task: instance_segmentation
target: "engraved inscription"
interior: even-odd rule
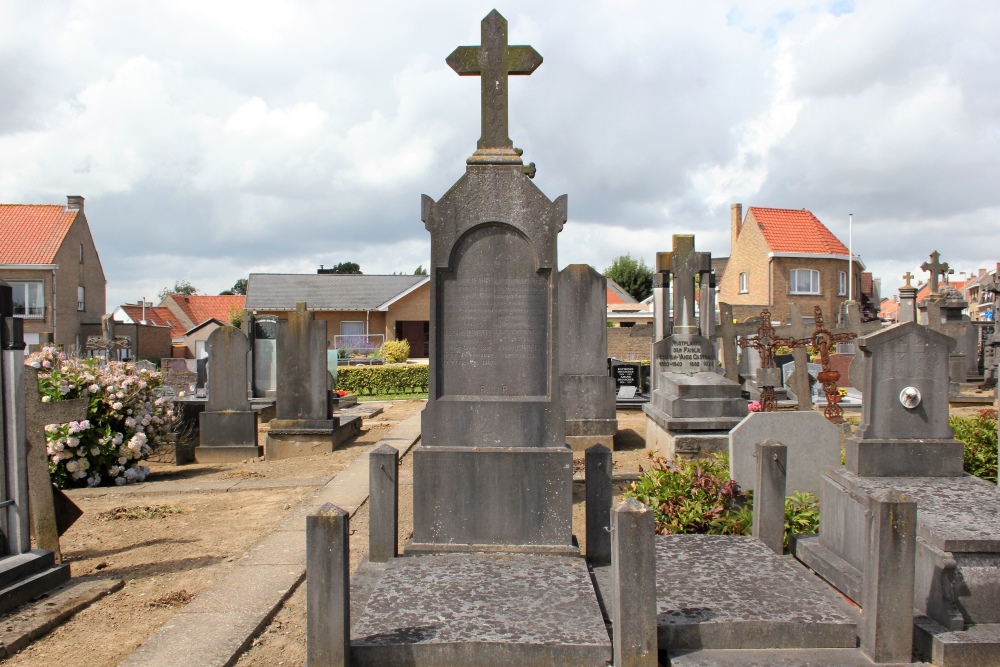
[[[534,259],[528,241],[512,228],[498,223],[476,229],[461,240],[453,254],[453,272],[439,271],[438,372],[440,395],[539,396],[547,394],[549,309],[549,274],[536,272]]]
[[[672,340],[665,353],[656,357],[657,366],[660,371],[687,374],[691,374],[699,372],[714,372],[717,364],[714,358],[705,353],[704,347],[700,343]]]

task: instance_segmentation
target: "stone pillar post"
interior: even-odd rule
[[[612,511],[612,591],[613,663],[619,667],[656,667],[658,663],[658,648],[656,604],[655,530],[653,510],[631,497]]]
[[[0,383],[0,402],[2,406],[0,413],[0,441],[3,445],[3,460],[6,476],[0,489],[3,493],[1,500],[12,500],[14,504],[0,513],[7,515],[3,527],[9,554],[21,554],[30,550],[30,522],[26,459],[26,416],[24,396],[24,359],[23,320],[13,317],[12,288],[0,280]]]
[[[307,517],[306,539],[307,543],[307,667],[347,667],[350,656],[350,635],[349,514],[334,505],[327,503]]]
[[[864,569],[861,600],[862,618],[859,630],[862,651],[875,663],[905,663],[911,661],[913,636],[913,616],[917,515],[917,504],[899,491],[887,491],[868,499],[866,560]]]
[[[901,287],[899,290],[899,306],[897,320],[898,323],[907,322],[917,322],[917,317],[916,300],[917,288],[909,287]]]
[[[586,558],[592,565],[609,565],[611,561],[611,540],[610,525],[613,494],[613,455],[611,450],[602,444],[597,444],[587,449],[585,453],[586,509]]]
[[[382,444],[369,453],[369,561],[375,563],[384,563],[396,557],[398,550],[398,450],[386,444]]]
[[[784,515],[787,469],[787,446],[766,440],[755,445],[756,467],[756,477],[753,501],[754,506],[752,530],[752,535],[759,539],[773,551],[779,555],[783,554],[784,530]]]

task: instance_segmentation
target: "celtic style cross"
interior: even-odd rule
[[[481,46],[458,46],[446,60],[447,64],[461,76],[481,76],[482,129],[475,157],[484,158],[501,158],[501,162],[522,163],[508,135],[508,75],[529,75],[542,64],[542,57],[530,46],[518,45],[508,46],[508,22],[494,9],[481,21]]]
[[[931,262],[924,262],[920,267],[922,270],[930,272],[930,278],[929,282],[930,288],[930,294],[939,294],[938,277],[939,274],[947,274],[950,268],[947,262],[943,263],[940,262],[940,253],[936,250],[930,254]]]
[[[909,271],[901,277],[905,280],[904,288],[912,288],[911,281],[914,277]]]

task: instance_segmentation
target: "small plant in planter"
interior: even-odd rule
[[[170,399],[157,396],[156,389],[162,384],[161,373],[136,368],[131,362],[110,362],[103,367],[97,359],[82,360],[66,357],[55,348],[47,347],[25,358],[25,364],[38,369],[38,383],[43,403],[76,398],[89,394],[88,418],[83,421],[45,427],[51,479],[60,487],[107,484],[121,485],[145,480],[150,468],[141,464],[157,444],[174,429],[174,413]]]

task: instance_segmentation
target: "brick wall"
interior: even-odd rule
[[[631,327],[616,327],[607,329],[608,339],[608,356],[622,360],[649,360],[653,338],[653,328],[651,324],[633,326]]]

